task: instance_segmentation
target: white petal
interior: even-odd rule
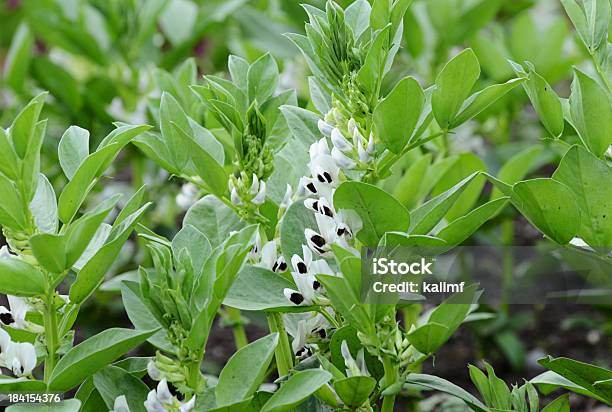
[[[366,163],[370,161],[370,154],[364,149],[362,144],[360,143],[356,146],[358,146],[358,153],[359,159],[362,163]]]
[[[264,245],[262,249],[261,256],[261,262],[264,267],[271,270],[277,258],[277,246],[275,240],[271,240]]]
[[[130,412],[129,406],[126,399],[125,395],[122,395],[115,398],[113,409],[113,412]]]
[[[300,274],[306,274],[308,271],[308,267],[301,257],[299,255],[295,254],[294,254],[291,259],[291,263],[293,268],[293,271]]]
[[[235,187],[233,188],[232,188],[230,196],[231,200],[231,202],[235,205],[239,205],[242,203],[240,198]]]
[[[34,347],[32,344],[25,342],[11,342],[8,346],[5,357],[6,364],[11,366],[14,374],[19,377],[23,376],[30,375],[36,364],[36,352]]]
[[[180,412],[188,412],[192,411],[195,405],[196,399],[196,398],[194,395],[188,402],[181,405],[179,409]]]
[[[285,193],[282,201],[280,205],[280,207],[284,209],[288,208],[291,203],[292,191],[291,185],[287,184]]]
[[[252,176],[252,183],[250,188],[249,191],[250,194],[255,195],[259,190],[259,181],[258,177],[254,174]]]
[[[168,387],[167,381],[164,377],[159,383],[157,387],[157,398],[161,403],[166,404],[170,403],[173,401],[173,397]]]
[[[357,128],[357,124],[354,118],[350,118],[348,122],[347,127],[349,134],[352,136]]]
[[[302,245],[303,259],[303,260],[308,267],[311,264],[312,260],[312,252],[306,245]]]
[[[288,300],[293,304],[298,306],[301,305],[306,304],[303,295],[298,291],[292,289],[286,288],[283,291],[283,293]],[[292,295],[297,295],[301,296],[302,300],[299,303],[293,300],[292,299]]]
[[[369,138],[368,142],[367,151],[370,154],[374,153],[375,147],[373,135],[371,132]]]
[[[11,338],[9,334],[4,329],[0,328],[0,353],[4,353],[7,351],[8,347],[11,342]]]
[[[338,167],[345,169],[353,169],[356,165],[355,161],[354,161],[348,157],[341,151],[336,147],[333,147],[331,155],[332,157],[336,163]]]
[[[333,126],[326,122],[322,119],[319,119],[317,123],[319,131],[325,136],[329,137],[332,131],[333,127]]]
[[[335,274],[327,262],[327,261],[321,259],[313,262],[312,263],[309,269],[309,273],[313,275],[325,274],[330,275],[335,275]]]
[[[153,360],[150,360],[147,365],[147,371],[150,378],[158,382],[161,378],[161,372]]]
[[[255,205],[260,205],[264,203],[266,196],[266,183],[262,180],[259,185],[259,191],[256,196],[252,199],[252,203],[257,204]]]
[[[331,140],[335,148],[343,152],[348,152],[352,151],[352,145],[347,141],[338,128],[334,128],[331,134]],[[333,155],[333,148],[332,150],[332,157]]]
[[[162,403],[158,400],[157,395],[155,390],[153,390],[148,393],[147,399],[144,403],[145,409],[146,407],[147,412],[167,412],[167,410]]]
[[[326,215],[320,214],[316,214],[315,217],[318,226],[319,232],[325,239],[329,243],[333,243],[337,236],[336,233],[337,227],[336,220],[332,217]]]
[[[22,329],[27,326],[26,317],[27,312],[30,311],[31,307],[25,299],[20,297],[7,295],[7,297],[15,323],[13,327],[18,329]]]

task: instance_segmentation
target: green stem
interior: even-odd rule
[[[386,387],[393,385],[397,379],[397,373],[396,368],[392,361],[387,357],[383,358],[384,376],[384,380]],[[394,412],[394,407],[396,395],[394,394],[383,397],[383,401],[381,409],[381,412]]]
[[[590,53],[592,59],[597,73],[601,80],[603,84],[607,89],[608,94],[612,94],[612,86],[611,86],[606,74],[604,70],[599,63],[597,58],[594,53]]]
[[[56,361],[56,352],[58,344],[58,338],[57,321],[55,303],[54,305],[55,292],[53,288],[47,295],[46,300],[44,318],[45,335],[47,351],[47,356],[45,360],[44,371],[44,381],[48,383],[51,377]]]
[[[194,395],[200,393],[204,389],[202,383],[203,385],[202,376],[200,370],[201,361],[194,361],[189,364],[188,367],[187,386],[193,390]]]
[[[235,308],[230,307],[226,307],[226,312],[230,321],[232,325],[232,329],[235,343],[237,349],[240,349],[248,344],[248,340],[244,326],[244,324],[240,310]]]
[[[279,376],[280,377],[288,375],[293,366],[293,355],[288,336],[283,323],[282,315],[280,313],[270,312],[267,315],[270,330],[273,334],[275,332],[279,334],[279,342],[276,348],[275,353],[277,368]]]
[[[502,238],[504,246],[502,263],[503,265],[503,296],[501,309],[508,315],[509,309],[509,303],[508,305],[510,289],[512,287],[513,279],[513,270],[514,264],[513,253],[511,249],[514,238],[514,231],[513,220],[507,219],[502,224]]]

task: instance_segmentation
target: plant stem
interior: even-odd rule
[[[283,323],[282,315],[280,313],[270,312],[267,315],[270,330],[272,333],[277,332],[279,335],[279,342],[276,348],[275,353],[277,368],[279,376],[280,377],[288,375],[293,366],[293,355],[288,336]]]
[[[46,300],[44,318],[45,335],[47,351],[47,356],[45,360],[44,371],[44,381],[48,383],[51,377],[51,375],[55,366],[56,356],[56,352],[58,344],[58,338],[56,310],[54,302],[55,292],[53,288],[47,295]]]
[[[240,349],[248,344],[248,338],[247,338],[240,310],[235,308],[230,307],[226,307],[226,312],[228,317],[232,324],[232,328],[234,339],[235,344],[237,349]]]
[[[384,377],[384,381],[387,388],[392,385],[396,382],[397,374],[395,366],[391,360],[387,357],[383,357]],[[383,401],[381,409],[381,412],[393,412],[396,395],[394,394],[383,397]]]

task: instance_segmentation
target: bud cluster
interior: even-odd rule
[[[374,139],[371,132],[367,139],[363,136],[361,125],[352,117],[347,121],[338,108],[332,108],[318,123],[319,130],[325,136],[330,138],[333,146],[331,151],[331,155],[334,161],[339,168],[347,170],[368,170],[375,151]]]

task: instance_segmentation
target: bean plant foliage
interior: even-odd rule
[[[453,2],[433,0],[420,8],[410,0],[357,0],[344,7],[331,0],[318,6],[303,4],[306,22],[301,34],[288,32],[279,42],[307,72],[307,92],[288,87],[276,52],[246,58],[230,55],[223,73],[201,75],[192,58],[171,67],[172,54],[153,69],[153,92],[145,100],[147,115],[142,123],[115,119],[110,134],[69,125],[54,144],[49,136],[45,103],[65,117],[89,104],[58,89],[38,60],[32,66],[53,94],[40,93],[17,111],[6,128],[0,128],[0,224],[6,244],[0,251],[0,292],[8,297],[8,307],[0,307],[0,393],[62,393],[71,399],[45,406],[49,411],[393,411],[397,403],[416,412],[422,393],[442,393],[466,411],[569,412],[571,391],[612,406],[612,370],[568,358],[548,356],[538,361],[548,372],[509,387],[488,363],[465,366],[474,387],[466,388],[421,370],[464,324],[492,315],[479,307],[480,290],[475,285],[427,310],[420,304],[376,304],[362,300],[362,250],[372,247],[433,246],[446,252],[477,237],[482,228],[517,212],[548,242],[608,265],[612,234],[612,172],[609,165],[612,130],[610,8],[609,0],[561,0],[587,62],[576,67],[565,98],[550,86],[562,70],[539,54],[549,52],[543,44],[535,52],[522,49],[527,42],[546,42],[547,34],[519,40],[486,37],[475,32],[500,8],[500,1]],[[500,167],[492,169],[476,150],[455,151],[460,134],[493,118],[507,119],[526,103],[541,135],[507,156]],[[190,191],[185,213],[172,222],[176,230],[156,231],[153,222],[159,194],[140,178],[128,195],[100,192],[127,154],[154,169]],[[76,340],[81,312],[103,289],[119,295],[133,328],[116,327]],[[7,85],[21,94],[34,36],[26,24],[17,30],[4,73]],[[220,318],[232,330],[237,350],[214,376],[204,369],[214,325]],[[404,63],[420,54],[418,14],[429,10],[440,38],[434,52],[441,61],[427,69]],[[90,31],[81,39],[67,26],[53,41],[105,68],[107,57]],[[111,280],[127,247],[138,245],[137,269]],[[269,332],[255,341],[245,334],[244,323],[254,313],[266,319]],[[168,30],[170,16],[160,22],[177,50],[189,46],[189,36],[178,26]],[[149,36],[164,1],[141,11],[142,36]],[[127,37],[124,59],[135,59],[142,41]],[[513,29],[517,33],[536,32],[532,21],[520,18]],[[527,177],[545,163],[554,164],[545,177]],[[43,409],[24,403],[7,407],[12,412]],[[456,46],[447,57],[446,48],[469,40],[471,47]],[[56,167],[47,169],[50,145]],[[177,1],[175,12],[189,14],[182,3]],[[208,27],[184,21],[191,31]]]

